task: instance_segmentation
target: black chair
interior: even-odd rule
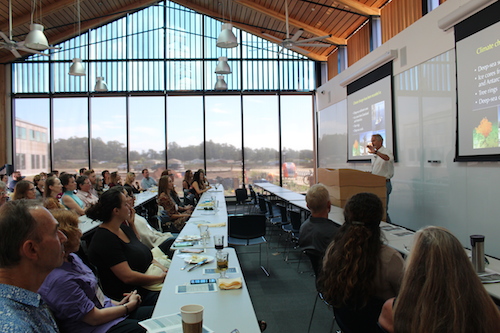
[[[302,217],[301,213],[293,210],[289,210],[288,213],[290,217],[290,223],[288,224],[282,225],[282,229],[288,234],[287,242],[285,244],[284,255],[285,253],[285,261],[288,261],[289,256],[290,248],[295,248],[298,244],[299,239],[300,235],[300,229],[302,222]]]
[[[267,214],[267,206],[264,195],[260,194],[257,194],[258,199],[259,213],[262,214]]]
[[[348,307],[338,308],[334,308],[334,314],[338,325],[343,333],[382,333],[384,332],[378,324],[378,319],[385,301],[377,298],[372,298],[365,307],[358,309]]]
[[[236,203],[234,212],[236,215],[237,211],[237,207],[240,205],[247,205],[248,209],[247,213],[249,213],[249,204],[251,204],[251,202],[252,201],[248,200],[248,195],[246,189],[242,188],[237,188],[236,190],[235,188]]]
[[[316,277],[316,285],[317,293],[312,311],[308,328],[308,332],[310,332],[311,327],[313,320],[314,314],[318,299],[320,299],[329,307],[331,306],[324,299],[319,289],[317,284],[317,280],[321,271],[323,255],[318,251],[314,249],[305,249],[303,252],[309,259],[315,275]],[[334,331],[333,330],[335,319],[334,315],[332,322],[331,329],[330,327],[330,332]]]
[[[266,244],[266,266],[269,267],[269,262],[267,245],[267,241],[265,237],[266,231],[266,215],[235,215],[233,216],[229,216],[228,227],[228,246],[248,246],[259,245],[259,265],[266,275],[269,276],[269,272],[262,264],[262,244]],[[238,255],[244,254],[255,253],[257,252],[245,252],[238,253]]]

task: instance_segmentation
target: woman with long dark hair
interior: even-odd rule
[[[201,196],[202,194],[212,188],[210,187],[212,186],[206,186],[205,180],[205,176],[204,171],[201,169],[194,173],[193,180],[191,187],[191,191],[195,196],[198,201]]]
[[[61,198],[61,200],[65,207],[75,212],[80,216],[85,214],[85,209],[84,211],[85,206],[84,202],[74,193],[77,188],[77,184],[74,175],[66,173],[60,176],[60,181],[63,186],[63,190],[64,194]]]
[[[104,222],[97,228],[89,247],[89,260],[97,267],[104,292],[114,299],[121,299],[123,294],[136,289],[142,297],[144,305],[155,305],[159,292],[150,291],[142,287],[164,282],[167,269],[155,261],[149,248],[140,241],[132,229],[122,222],[134,220],[135,210],[129,206],[121,187],[104,192],[96,205],[89,208],[86,213],[89,218]],[[160,275],[149,275],[145,274],[151,264],[155,264],[164,272]]]
[[[190,212],[183,213],[179,212],[178,206],[175,203],[171,196],[171,192],[174,190],[174,186],[172,180],[169,176],[162,176],[159,181],[158,194],[159,192],[158,201],[158,205],[162,206],[167,213],[169,217],[169,222],[165,223],[170,227],[170,232],[180,232],[183,228],[186,222],[190,216]]]
[[[20,180],[15,186],[13,195],[11,200],[28,199],[36,199],[36,190],[34,185],[32,182],[25,180]]]
[[[350,198],[346,204],[344,210],[345,223],[341,227],[326,252],[318,284],[326,301],[333,306],[339,325],[343,324],[353,332],[371,332],[377,330],[377,322],[383,303],[388,299],[396,296],[399,290],[403,273],[404,262],[399,252],[383,244],[383,240],[379,226],[381,220],[383,216],[383,206],[381,200],[375,195],[371,193],[359,193]]]

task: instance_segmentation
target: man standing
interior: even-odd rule
[[[6,203],[0,209],[0,314],[0,327],[3,332],[40,332],[47,333],[58,332],[57,326],[48,308],[37,291],[49,273],[63,263],[64,251],[63,243],[68,239],[58,228],[58,223],[46,209],[36,203],[25,200],[17,200]]]
[[[300,229],[299,246],[305,250],[312,250],[317,251],[317,254],[323,256],[328,246],[331,242],[339,229],[339,226],[327,217],[331,209],[331,203],[328,190],[323,184],[316,184],[310,187],[306,195],[306,201],[307,205],[312,215],[302,224]]]
[[[386,178],[386,188],[387,192],[386,197],[386,220],[390,223],[390,218],[388,212],[389,196],[392,191],[392,187],[391,180],[394,174],[394,157],[392,151],[387,148],[383,146],[383,137],[379,134],[373,134],[371,140],[371,144],[367,145],[367,147],[370,153],[373,154],[372,161],[372,174],[382,176]]]
[[[143,169],[142,172],[143,177],[144,177],[141,182],[141,187],[145,190],[149,189],[152,186],[156,186],[157,184],[157,183],[153,178],[149,177],[149,173],[148,169]]]

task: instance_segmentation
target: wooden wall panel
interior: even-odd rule
[[[8,125],[7,110],[6,112],[8,100],[7,96],[10,89],[8,86],[9,81],[7,75],[9,64],[2,64],[0,67],[0,165],[3,165],[7,163],[7,123]]]
[[[382,43],[384,43],[399,33],[422,17],[422,5],[421,0],[400,0],[391,2],[381,10]]]
[[[348,39],[347,44],[348,62],[348,66],[350,66],[365,56],[370,52],[370,24],[366,24],[361,28],[353,35]]]
[[[329,56],[327,60],[328,74],[328,80],[330,80],[337,75],[338,75],[338,48],[337,51],[336,51]]]

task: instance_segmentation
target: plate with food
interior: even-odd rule
[[[180,237],[179,236],[176,240],[176,242],[194,241],[198,241],[202,239],[201,238],[199,235],[185,235]]]
[[[206,259],[207,259],[207,262],[211,262],[215,259],[214,258],[213,256],[205,255],[199,255],[193,254],[195,255],[187,256],[183,259],[186,263],[190,263],[195,264],[199,263]]]

